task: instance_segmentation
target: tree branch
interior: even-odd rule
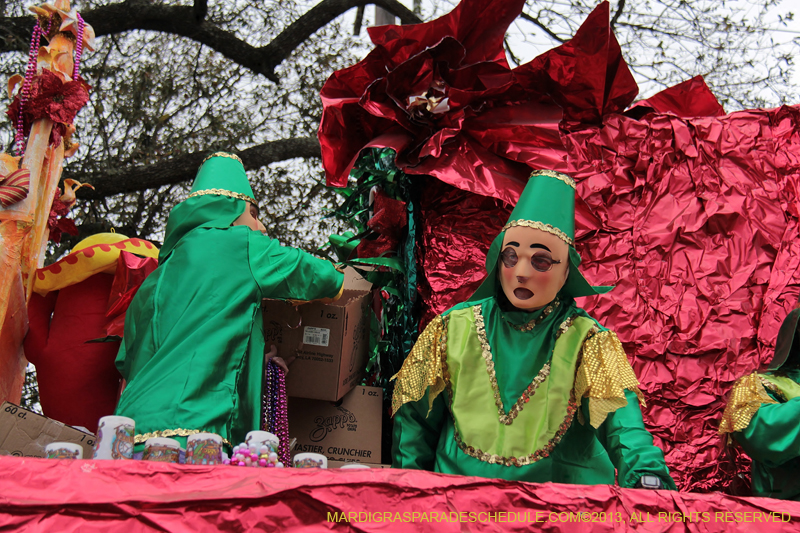
[[[68,167],[64,169],[63,176],[91,184],[96,190],[80,189],[79,196],[83,198],[101,198],[117,194],[137,191],[190,181],[195,178],[197,170],[208,152],[195,152],[160,161],[146,166],[137,166],[99,171],[95,173],[79,173],[71,171]],[[318,140],[313,137],[303,137],[269,142],[240,151],[233,152],[240,156],[247,170],[259,168],[275,162],[296,158],[321,158],[321,152]]]
[[[354,7],[369,4],[374,4],[399,17],[403,24],[417,23],[422,22],[415,14],[396,0],[374,0],[370,2],[359,0],[325,0],[314,7],[278,35],[273,41],[262,49],[272,58],[281,58],[270,68],[274,68],[313,33],[326,25],[343,13]]]
[[[206,2],[197,0],[192,6],[170,6],[152,3],[147,0],[127,0],[119,3],[99,7],[81,14],[94,29],[97,37],[135,30],[147,30],[183,36],[207,46],[242,66],[271,80],[277,82],[274,69],[311,35],[351,8],[371,4],[378,5],[399,17],[403,23],[419,23],[420,19],[397,0],[324,0],[311,9],[281,32],[273,41],[262,47],[255,47],[238,38],[235,33],[222,30],[204,17],[199,17]],[[21,17],[0,17],[0,53],[14,51],[27,52],[34,22],[34,16]]]
[[[543,30],[547,34],[552,38],[558,42],[563,43],[567,40],[562,38],[553,32],[544,24],[538,19],[538,18],[521,11],[520,17],[527,21],[531,22]]]
[[[195,20],[199,22],[203,20],[207,14],[208,8],[207,4],[207,0],[194,0],[193,4]]]
[[[624,9],[626,0],[619,0],[618,6],[616,11],[611,19],[610,24],[610,29],[613,31],[617,22],[621,15]]]

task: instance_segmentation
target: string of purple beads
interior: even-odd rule
[[[85,23],[81,15],[77,12],[78,32],[76,46],[76,54],[74,64],[72,79],[74,81],[78,80],[80,63],[83,49],[83,39],[84,33]]]
[[[24,125],[23,112],[25,103],[30,99],[32,81],[37,69],[38,53],[41,36],[49,34],[52,22],[52,19],[49,20],[46,32],[41,27],[38,17],[34,25],[29,52],[29,57],[25,76],[22,87],[20,91],[20,99],[17,119],[15,139],[15,149],[17,156],[21,156],[24,152]]]
[[[283,464],[289,464],[290,460],[287,404],[287,399],[285,381],[285,376],[282,370],[274,361],[270,360],[267,366],[264,394],[264,430],[274,434],[279,438],[278,456]]]

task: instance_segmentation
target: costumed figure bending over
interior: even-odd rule
[[[620,486],[675,489],[662,455],[644,426],[638,402],[645,403],[618,337],[577,306],[573,298],[607,292],[611,287],[591,287],[578,270],[580,257],[573,247],[575,186],[571,177],[552,171],[534,171],[508,222],[490,247],[486,261],[488,277],[470,299],[434,318],[420,336],[397,376],[392,408],[394,415],[393,466],[512,480],[590,484],[614,484],[616,466]]]
[[[753,496],[800,500],[800,308],[795,308],[785,319],[779,331],[774,356],[765,373],[752,373],[737,380],[732,389],[729,400],[723,415],[719,432],[731,436],[752,459],[751,470]]]
[[[127,382],[115,414],[135,419],[137,445],[154,436],[175,437],[184,442],[187,435],[209,431],[220,435],[228,442],[243,442],[247,432],[261,427],[262,384],[264,377],[264,341],[261,303],[264,298],[301,301],[336,298],[342,293],[343,275],[331,263],[294,248],[284,247],[264,234],[265,228],[258,219],[258,207],[241,161],[236,155],[221,152],[210,155],[200,168],[188,198],[172,209],[168,220],[164,244],[159,253],[159,266],[142,284],[127,313],[123,343],[115,363]]]

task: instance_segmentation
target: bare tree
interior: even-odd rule
[[[333,228],[328,220],[320,221],[335,199],[323,186],[316,135],[321,109],[318,91],[331,72],[357,62],[370,48],[361,26],[374,23],[364,5],[374,5],[405,24],[429,20],[452,9],[455,0],[407,1],[413,11],[398,0],[324,0],[316,4],[280,0],[227,2],[148,0],[87,0],[77,6],[98,35],[98,50],[86,56],[82,74],[93,87],[92,99],[78,117],[80,151],[65,167],[64,176],[93,183],[95,191],[81,189],[75,215],[83,236],[112,226],[126,234],[159,241],[169,209],[183,197],[201,159],[209,150],[224,149],[239,152],[254,179],[256,192],[262,196],[270,234],[292,244],[312,249]],[[773,46],[766,29],[792,19],[792,13],[780,13],[777,0],[718,2],[714,0],[620,0],[612,3],[612,23],[627,60],[646,96],[701,73],[728,110],[793,103],[798,90],[789,83],[793,62],[791,46]],[[593,0],[531,0],[508,33],[509,60],[523,62],[570,38],[597,2]],[[7,0],[0,18],[0,72],[4,77],[23,72],[34,19],[21,0]],[[0,125],[0,142],[9,148],[14,134],[6,117]]]

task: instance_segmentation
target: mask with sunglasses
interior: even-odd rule
[[[568,273],[568,264],[569,245],[557,237],[544,231],[527,227],[515,227],[505,231],[497,274],[502,288],[510,303],[516,308],[526,310],[534,310],[545,306],[552,302],[565,283]]]
[[[538,170],[533,172],[517,204],[503,229],[493,242],[487,254],[486,265],[488,277],[468,301],[476,302],[490,296],[496,296],[496,280],[500,281],[503,291],[512,305],[518,309],[533,310],[546,306],[560,293],[568,298],[606,293],[614,287],[590,285],[577,268],[582,260],[574,248],[575,222],[575,183],[568,175],[549,170]]]

